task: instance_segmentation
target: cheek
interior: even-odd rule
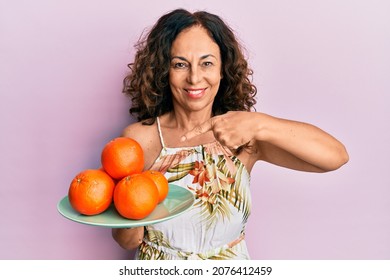
[[[219,86],[221,81],[222,77],[220,73],[216,73],[211,77],[210,78],[210,83],[214,86]]]
[[[181,83],[179,77],[178,79],[178,75],[173,75],[169,74],[168,80],[169,82],[169,86],[171,90],[172,98],[175,99],[180,96],[179,90]]]
[[[171,85],[171,89],[173,87],[179,86],[183,79],[178,73],[174,73],[170,72],[169,75],[169,84]]]
[[[170,85],[173,83],[174,79],[174,77],[171,72],[169,72],[168,77],[168,81]]]
[[[221,79],[222,81],[223,75],[222,70],[220,67],[217,71],[217,69],[214,69],[212,75],[210,75],[210,78],[212,78],[215,84],[216,83],[220,83]]]

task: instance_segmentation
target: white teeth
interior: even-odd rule
[[[204,90],[188,90],[189,93],[193,95],[195,95],[199,94]]]

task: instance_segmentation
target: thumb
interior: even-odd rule
[[[180,140],[182,142],[189,140],[208,131],[212,130],[213,126],[213,120],[211,117],[210,119],[203,123],[199,125],[194,127],[194,128],[183,135]]]

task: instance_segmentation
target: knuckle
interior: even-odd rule
[[[225,145],[227,145],[229,142],[229,137],[228,137],[225,135],[221,134],[219,137],[220,142],[224,144]]]
[[[198,126],[194,128],[194,133],[197,135],[202,134],[203,131],[202,126]]]
[[[219,140],[220,141],[224,139],[222,138],[224,138],[222,133],[219,131],[214,131],[214,134],[215,138]]]

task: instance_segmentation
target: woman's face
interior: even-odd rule
[[[221,78],[221,68],[222,64],[221,59],[220,50],[218,46],[211,38],[208,34],[206,29],[199,26],[193,26],[181,32],[172,43],[169,73],[169,81],[173,97],[174,107],[179,106],[187,111],[196,112],[194,111],[209,110],[211,113],[213,103],[219,87]]]

